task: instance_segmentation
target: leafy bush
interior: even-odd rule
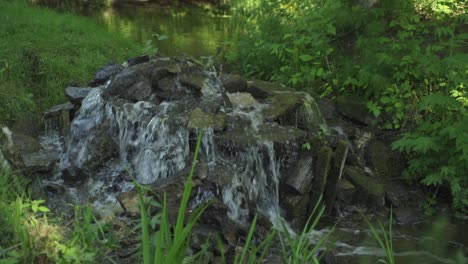
[[[278,81],[321,96],[333,98],[346,93],[351,93],[362,97],[367,103],[369,110],[382,121],[373,124],[384,129],[399,129],[410,130],[403,141],[396,143],[397,149],[408,151],[413,159],[406,173],[411,179],[422,179],[424,184],[436,184],[449,183],[452,189],[455,207],[461,210],[466,206],[466,192],[461,190],[466,182],[465,175],[467,175],[465,145],[466,132],[462,134],[466,114],[468,62],[466,23],[468,16],[464,11],[467,7],[465,1],[387,0],[374,1],[316,0],[282,0],[278,1],[262,1],[256,9],[245,10],[245,35],[233,44],[235,50],[228,57],[231,63],[239,65],[239,69],[246,74],[262,79]],[[431,144],[438,150],[421,150],[416,146],[431,137]],[[458,102],[457,106],[450,104],[437,104],[434,100]],[[438,154],[443,156],[435,161]],[[365,2],[374,5],[369,7]]]

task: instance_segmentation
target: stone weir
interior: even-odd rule
[[[56,164],[56,178],[41,182],[48,201],[57,200],[57,207],[64,202],[90,202],[103,219],[123,214],[138,214],[137,196],[133,186],[133,179],[149,187],[155,198],[167,193],[169,214],[175,217],[194,154],[198,133],[203,132],[201,148],[194,180],[194,187],[188,211],[216,197],[215,202],[204,215],[202,222],[214,227],[226,227],[227,221],[245,229],[256,211],[270,221],[263,221],[277,226],[279,219],[286,219],[296,228],[301,228],[320,198],[331,213],[337,192],[347,204],[357,201],[366,205],[383,206],[385,193],[382,185],[369,169],[364,167],[362,146],[367,144],[366,133],[360,138],[356,132],[349,140],[346,132],[355,130],[333,124],[328,128],[324,120],[337,113],[324,106],[324,118],[315,100],[308,94],[278,84],[256,80],[247,81],[238,75],[220,73],[214,70],[208,70],[191,59],[138,57],[130,60],[123,65],[109,64],[100,69],[87,87],[68,87],[65,92],[70,102],[55,107],[44,114],[45,123],[63,137],[63,152]],[[16,160],[21,163],[21,154],[15,153]],[[15,151],[3,149],[4,156]],[[12,141],[3,133],[3,140]],[[223,234],[228,241],[229,234]]]

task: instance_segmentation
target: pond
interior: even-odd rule
[[[47,5],[51,7],[89,17],[96,22],[106,27],[140,43],[146,45],[151,42],[152,48],[158,48],[160,54],[166,56],[178,56],[185,55],[197,58],[211,56],[222,51],[227,45],[227,41],[234,39],[240,33],[240,28],[232,16],[222,15],[216,15],[211,11],[195,6],[183,5],[171,6],[152,3],[138,4],[121,4],[117,6],[96,8],[73,5],[67,1]],[[158,36],[163,36],[164,40],[158,41]]]

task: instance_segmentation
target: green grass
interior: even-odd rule
[[[380,220],[377,220],[378,224],[378,227],[374,226],[366,216],[362,215],[362,216],[371,230],[373,236],[378,243],[380,247],[385,253],[386,259],[378,261],[388,264],[395,264],[392,236],[393,214],[391,209],[390,213],[389,226],[388,233]]]
[[[105,64],[111,61],[122,62],[127,58],[139,54],[144,49],[139,43],[135,43],[84,18],[66,14],[60,14],[52,10],[29,6],[22,2],[0,0],[0,121],[16,120],[47,108],[64,101],[64,89],[72,83],[84,85],[92,78],[95,71]]]

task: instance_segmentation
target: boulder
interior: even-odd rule
[[[88,95],[91,90],[95,89],[99,89],[100,88],[84,87],[67,87],[65,91],[65,95],[70,101],[72,103],[76,105],[81,105],[82,100]]]
[[[97,86],[104,84],[106,82],[114,76],[123,70],[124,68],[123,66],[113,63],[109,63],[98,70],[95,74],[94,78],[90,83],[89,85],[94,87]]]
[[[327,182],[324,199],[327,206],[328,213],[332,213],[331,212],[336,195],[337,184],[341,178],[344,168],[345,163],[347,158],[348,152],[349,147],[347,142],[343,140],[340,140],[333,156],[332,166],[330,172],[329,178]]]
[[[226,76],[224,81],[223,82],[224,90],[229,93],[241,93],[246,91],[247,89],[247,81],[239,75],[235,74],[231,74],[233,75],[228,75]]]
[[[320,198],[323,194],[326,186],[329,172],[331,166],[331,162],[333,151],[329,146],[324,146],[319,150],[316,164],[314,172],[313,189],[310,193],[309,214],[313,212],[313,210],[320,200]]]
[[[364,101],[362,97],[351,95],[342,95],[337,98],[337,109],[339,113],[353,120],[366,125],[370,125],[374,117],[369,111],[367,107],[366,101]]]
[[[286,183],[293,188],[299,193],[303,195],[309,192],[312,188],[312,182],[314,177],[313,172],[313,161],[311,156],[307,156],[299,160],[295,169],[293,173],[287,177]]]
[[[238,93],[227,93],[227,96],[230,103],[232,107],[241,109],[252,108],[259,106],[259,104],[255,99],[250,93],[242,93],[236,92]]]
[[[65,113],[67,113],[75,109],[75,107],[72,103],[68,102],[66,102],[66,103],[54,106],[43,113],[43,118],[50,118],[62,116]]]
[[[193,73],[181,76],[180,81],[181,84],[197,94],[201,94],[203,88],[205,84],[205,80],[207,79],[207,76],[201,73]]]
[[[248,86],[247,87],[247,92],[248,92],[258,99],[265,99],[270,96],[272,96],[278,93],[279,92],[294,92],[294,90],[283,85],[259,80],[253,80],[247,82]]]
[[[57,160],[56,156],[51,153],[43,152],[28,153],[25,153],[21,155],[22,163],[23,161],[25,171],[29,173],[38,173],[51,172]]]
[[[367,175],[365,171],[361,167],[351,166],[345,166],[344,175],[351,183],[359,189],[360,193],[360,197],[358,197],[359,200],[370,203],[373,205],[382,206],[384,203],[384,198],[385,194],[383,184],[376,179]]]
[[[294,119],[295,111],[297,107],[301,102],[301,95],[297,93],[293,92],[287,92],[283,93],[276,94],[271,96],[267,98],[268,105],[263,111],[264,116],[267,121],[287,120],[288,117]]]
[[[127,60],[127,63],[128,67],[134,66],[135,65],[144,63],[149,61],[150,59],[148,55],[141,55],[143,56],[138,56]]]
[[[188,124],[189,129],[210,128],[214,129],[216,131],[221,131],[224,129],[225,123],[225,117],[223,113],[214,114],[207,112],[202,111],[200,108],[197,108],[191,112]]]
[[[339,198],[347,203],[351,204],[355,195],[357,191],[355,186],[350,182],[343,178],[338,181],[338,182],[336,186],[336,194]]]
[[[152,92],[151,82],[137,71],[131,69],[127,69],[116,75],[112,81],[109,86],[104,92],[104,96],[115,96],[120,98],[129,100],[134,101],[139,101],[148,100]]]
[[[415,208],[405,207],[399,207],[401,208],[397,208],[393,209],[393,214],[396,221],[400,224],[406,225],[407,224],[413,224],[418,222],[421,221],[421,217],[420,213],[415,210]]]

